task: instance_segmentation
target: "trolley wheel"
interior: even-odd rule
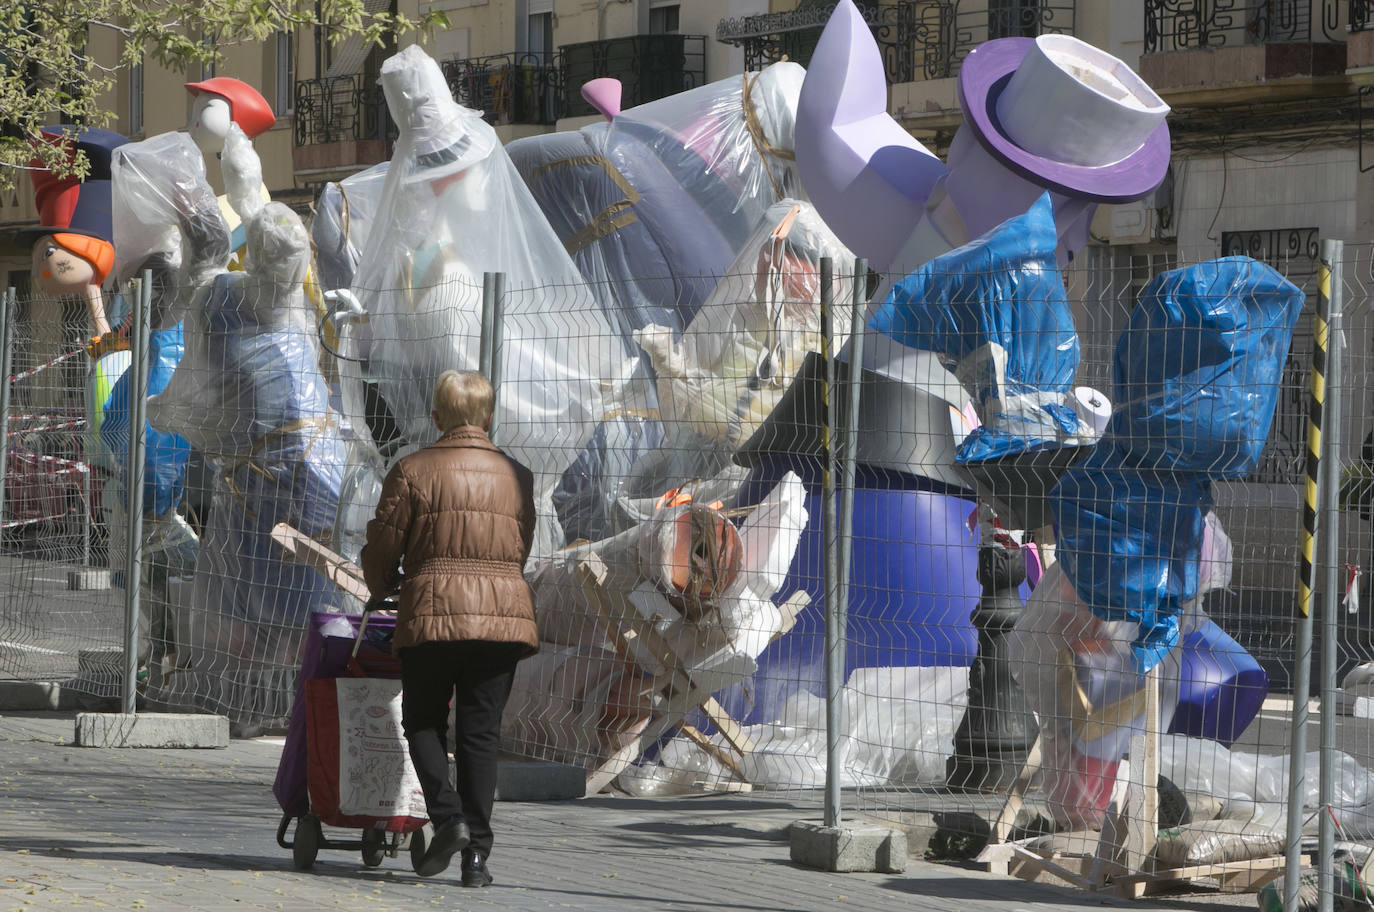
[[[322,828],[319,819],[307,813],[298,818],[292,847],[294,867],[298,870],[308,870],[313,866],[323,841]]]
[[[386,854],[386,831],[370,828],[362,831],[361,838],[361,852],[363,863],[369,867],[376,867],[381,864]]]
[[[430,827],[427,823],[425,826],[411,833],[409,846],[412,866],[413,870],[418,874],[426,854],[430,836]]]

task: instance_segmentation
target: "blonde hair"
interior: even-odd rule
[[[489,425],[494,409],[494,390],[488,380],[479,372],[448,370],[441,375],[436,383],[433,398],[433,406],[436,422],[443,433],[463,425],[470,425],[485,428]]]

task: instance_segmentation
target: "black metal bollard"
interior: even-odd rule
[[[995,543],[986,543],[979,549],[977,578],[983,590],[972,620],[978,632],[978,653],[970,670],[968,707],[954,738],[954,754],[947,763],[947,788],[960,791],[1002,791],[1010,787],[1021,770],[1038,733],[1034,716],[1019,684],[1013,679],[1007,652],[1007,636],[1024,607],[1016,588],[1026,579],[1025,559],[1019,548],[1010,549]]]

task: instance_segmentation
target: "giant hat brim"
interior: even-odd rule
[[[12,233],[11,237],[14,244],[21,247],[32,247],[41,237],[57,234],[72,234],[95,238],[110,243],[109,237],[96,232],[66,227],[41,226],[20,229]]]
[[[972,50],[962,63],[957,83],[959,98],[966,120],[985,149],[1017,173],[1054,191],[1103,203],[1122,203],[1138,200],[1159,186],[1166,174],[1170,157],[1170,134],[1166,122],[1161,122],[1137,151],[1119,162],[1097,167],[1068,164],[1041,157],[1022,149],[1003,130],[996,112],[997,101],[1017,67],[1034,44],[1032,38],[1004,38],[985,42]]]

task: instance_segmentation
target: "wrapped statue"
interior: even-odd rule
[[[178,226],[184,255],[171,317],[185,317],[185,354],[163,391],[149,400],[147,417],[156,428],[181,434],[203,453],[215,476],[211,510],[204,526],[191,594],[178,619],[177,641],[180,670],[169,678],[166,699],[218,709],[242,726],[287,715],[298,654],[310,611],[340,608],[340,595],[331,583],[311,569],[284,561],[269,532],[280,521],[327,542],[332,532],[348,452],[319,367],[314,318],[301,286],[310,255],[309,239],[299,218],[283,204],[261,202],[261,167],[247,137],[233,125],[222,153],[227,195],[245,224],[246,270],[229,272],[230,233],[204,175],[199,154],[185,134],[167,134],[130,146],[121,159],[130,184],[130,223]],[[141,246],[131,232],[131,250]]]
[[[355,380],[375,382],[400,438],[394,457],[434,440],[430,398],[436,378],[447,369],[478,369],[484,273],[505,274],[504,330],[501,345],[504,372],[498,379],[497,435],[502,448],[534,470],[541,520],[535,552],[550,550],[563,542],[549,496],[554,485],[613,404],[632,363],[620,347],[605,344],[615,335],[491,129],[478,114],[454,102],[437,63],[415,45],[384,62],[380,79],[400,131],[352,289],[370,318],[358,331],[358,351],[367,371]]]

